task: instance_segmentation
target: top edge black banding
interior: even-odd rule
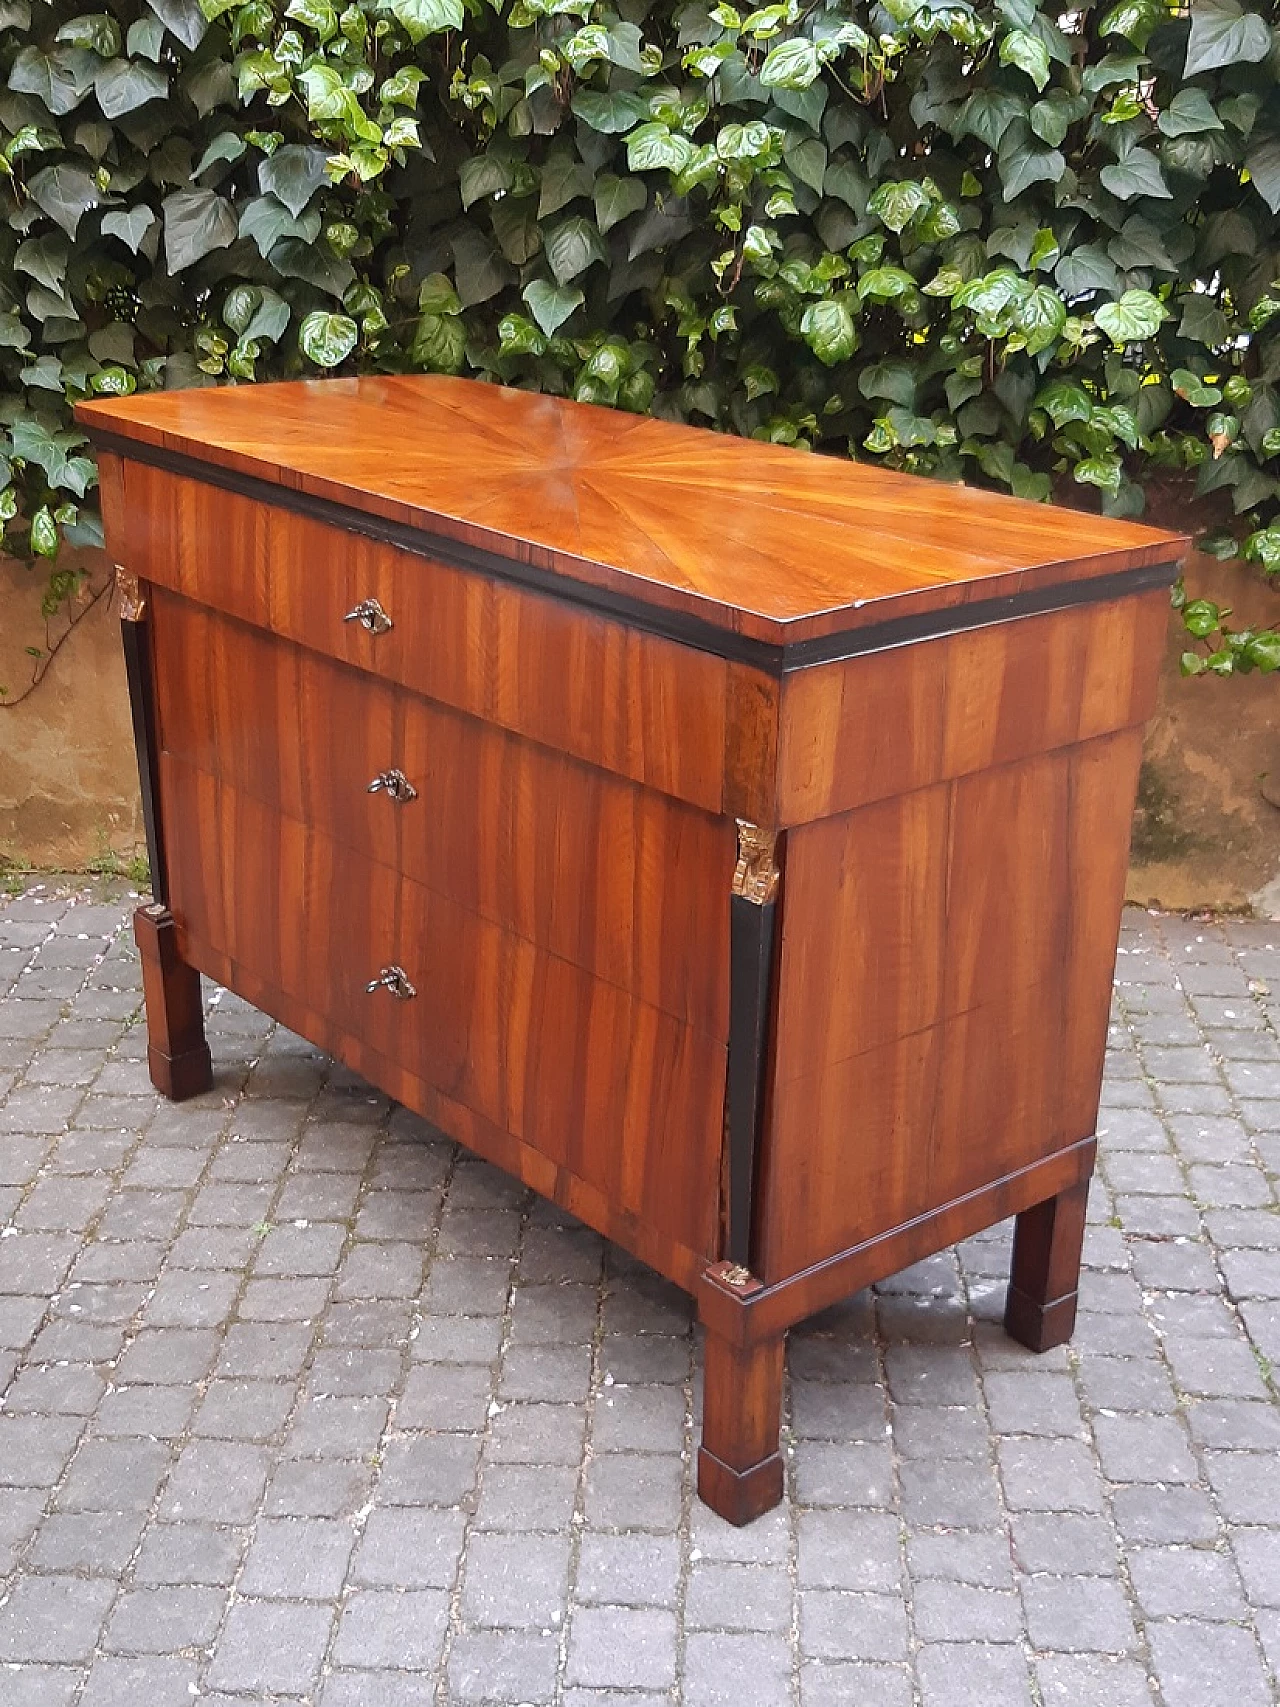
[[[189,478],[464,569],[475,571],[585,608],[649,633],[752,667],[778,679],[792,671],[999,623],[1137,594],[1172,582],[1177,566],[1172,561],[985,599],[910,616],[894,617],[815,638],[780,645],[740,634],[689,613],[668,611],[630,595],[609,591],[430,531],[369,514],[340,503],[111,432],[88,429],[95,448]]]

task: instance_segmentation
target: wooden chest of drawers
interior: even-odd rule
[[[1008,1330],[1039,1349],[1070,1335],[1142,724],[1151,711],[1178,540],[1145,529],[471,382],[403,377],[202,391],[81,406],[99,452],[108,543],[117,562],[157,902],[138,913],[154,1082],[174,1098],[208,1086],[197,972],[215,977],[696,1294],[707,1337],[701,1495],[741,1523],[781,1497],[778,1435],[784,1332],[792,1323],[962,1236],[1017,1213]]]

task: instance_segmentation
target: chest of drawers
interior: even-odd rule
[[[834,1301],[1010,1214],[1018,1217],[1006,1326],[1041,1349],[1070,1335],[1141,731],[1152,705],[1178,540],[1151,530],[467,381],[391,378],[200,391],[82,405],[99,456],[107,537],[117,570],[157,900],[138,912],[154,1082],[177,1099],[209,1084],[197,974],[211,975],[694,1293],[706,1334],[701,1496],[742,1523],[780,1498],[779,1418],[785,1329]]]

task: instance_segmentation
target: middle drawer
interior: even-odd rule
[[[293,819],[632,994],[721,1042],[727,1038],[729,885],[736,849],[728,821],[428,700],[158,588],[153,590],[156,643],[166,662],[157,687],[162,749]]]

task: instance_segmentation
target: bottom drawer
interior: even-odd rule
[[[161,757],[161,806],[169,868],[170,904],[197,966],[202,946],[340,1028],[605,1194],[619,1208],[693,1251],[714,1257],[726,1058],[724,1046],[666,1013],[384,866],[375,863],[167,753]],[[367,985],[390,966],[400,967],[415,993],[402,997]]]

